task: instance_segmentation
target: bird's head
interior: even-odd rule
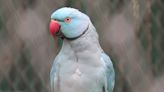
[[[50,32],[52,36],[56,36],[63,37],[71,39],[76,38],[83,34],[87,29],[89,25],[89,22],[90,20],[88,16],[76,9],[67,7],[63,7],[65,8],[61,8],[53,12],[51,16],[51,21],[49,26],[50,28]]]

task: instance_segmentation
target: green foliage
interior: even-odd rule
[[[162,50],[163,47],[159,45],[163,43],[161,42],[163,37],[162,32],[163,34],[162,30],[163,31],[160,26],[161,24],[162,26],[163,24],[163,18],[161,18],[163,14],[161,11],[162,11],[160,7],[159,8],[159,3],[155,2],[154,2],[151,7],[152,14],[151,19],[151,28],[150,32],[151,30],[152,44],[152,50],[151,55],[153,67],[153,69],[154,67],[153,72],[155,76],[159,76],[163,71],[163,69],[162,69],[164,64],[162,63],[163,61],[161,57],[162,53],[163,53]],[[161,17],[159,16],[160,14],[161,16]],[[160,24],[159,26],[159,22]]]
[[[6,38],[7,38],[7,34],[8,32],[6,28],[6,23],[5,19],[6,19],[3,13],[2,14],[1,6],[0,8],[0,39],[2,40]]]
[[[41,80],[35,71],[33,67],[27,58],[24,52],[22,53],[20,53],[20,57],[16,62],[11,69],[11,71],[10,71],[8,76],[10,77],[7,77],[10,82],[6,80],[4,76],[4,78],[0,83],[0,90],[3,91],[9,91],[13,90],[13,92],[19,91],[23,91],[32,92],[32,91],[37,92],[42,92],[42,90],[44,90],[43,84]]]
[[[3,21],[2,18],[3,20],[2,15],[0,12],[0,32],[2,31],[4,24],[3,26]]]
[[[66,6],[69,7],[70,7],[75,4],[76,0],[67,0],[66,2]]]
[[[73,0],[67,0],[65,5],[68,7],[72,7],[80,9],[80,11],[82,11],[84,13],[88,12],[85,10],[87,10],[87,6],[85,5],[87,5],[86,1],[80,0],[81,1]],[[77,7],[77,5],[78,5],[78,6]]]
[[[33,72],[34,74],[34,71],[31,67],[27,69],[25,73],[26,76],[29,83],[31,84],[33,82],[34,78],[33,74],[34,76]]]
[[[148,47],[148,39],[146,38],[146,34],[144,30],[143,25],[140,29],[138,36],[139,36],[141,42],[143,47],[144,47],[145,51]]]
[[[151,23],[152,23],[151,26],[152,24],[151,28],[152,42],[152,59],[153,63],[155,63],[157,59],[158,54],[156,53],[158,53],[156,49],[156,42],[157,38],[156,40],[157,36],[158,30],[156,18],[157,12],[158,8],[157,10],[157,5],[155,4],[153,4],[151,8],[152,12],[152,14]]]
[[[15,91],[18,90],[24,91],[27,90],[29,91],[28,83],[27,85],[25,81],[24,81],[22,76],[20,74],[19,77],[18,75],[16,79],[13,83],[13,88]]]
[[[2,29],[3,25],[2,20],[0,15],[0,32]]]
[[[161,3],[164,4],[164,0],[161,0]]]
[[[151,7],[152,14],[155,16],[156,16],[158,11],[158,7],[156,3],[154,3]]]
[[[152,38],[153,42],[155,41],[157,37],[158,29],[156,19],[156,17],[152,16],[152,20],[151,22],[152,24],[151,29],[151,33],[153,40]]]
[[[162,49],[164,52],[164,42],[160,39],[163,39],[163,37],[161,33],[162,33],[159,24],[160,22],[162,28],[164,24],[163,21],[164,21],[164,17],[161,16],[164,16],[164,15],[161,11],[158,5],[158,3],[154,2],[151,6],[151,12],[152,12],[149,20],[150,22],[150,30],[149,30],[145,31],[145,26],[148,26],[149,24],[148,22],[148,25],[143,23],[144,24],[141,24],[140,30],[138,34],[138,38],[139,37],[144,49],[147,50],[148,50],[147,48],[151,49],[151,54],[150,52],[152,64],[153,69],[152,69],[155,76],[159,76],[162,70],[160,66],[162,65],[162,58],[160,57],[162,54]],[[158,45],[161,44],[160,46]],[[150,31],[148,32],[146,31]],[[148,33],[150,32],[150,34]]]
[[[1,91],[6,91],[10,89],[10,84],[5,77],[3,80],[2,78],[2,81],[0,83],[0,87]]]
[[[160,23],[163,29],[164,29],[164,12],[161,12],[160,21]]]
[[[159,58],[159,54],[155,46],[153,44],[152,51],[152,61],[154,64],[157,63],[157,62]]]

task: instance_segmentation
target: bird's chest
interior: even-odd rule
[[[61,92],[102,92],[102,85],[104,84],[105,72],[103,65],[100,59],[100,50],[98,49],[81,47],[80,49],[72,49],[70,45],[67,44],[65,44],[69,46],[65,46],[68,48],[63,48],[59,56],[61,57],[56,61],[58,61],[58,65],[57,72],[58,70],[57,76],[58,74],[57,79],[58,79],[57,83],[60,87]],[[95,89],[96,88],[98,89]],[[81,90],[83,91],[80,91]]]
[[[90,77],[91,76],[96,76],[97,73],[94,71],[101,71],[102,68],[103,70],[103,65],[100,59],[100,56],[98,52],[92,53],[86,51],[76,52],[71,51],[68,53],[62,53],[63,56],[60,57],[59,64],[58,63],[59,67],[60,76],[63,77],[68,77],[66,78],[70,77],[76,80],[78,78],[82,78],[86,76]]]
[[[64,69],[64,66],[63,69],[62,68],[59,74],[60,82],[61,83],[59,83],[62,88],[61,87],[62,92],[68,92],[69,89],[69,92],[81,92],[81,90],[83,90],[82,92],[101,92],[101,87],[104,83],[103,82],[104,77],[104,73],[103,69],[99,68],[95,68],[91,67],[93,68],[87,66],[83,66],[76,64],[74,64],[73,67],[71,65],[70,68]],[[95,89],[94,88],[96,88],[98,89],[94,91],[90,91]]]
[[[66,90],[71,90],[68,92],[80,92],[79,90],[81,89],[82,90],[83,88],[83,92],[95,92],[97,91],[91,91],[89,90],[92,89],[102,87],[99,85],[103,84],[102,80],[104,79],[104,70],[102,66],[97,66],[96,64],[92,64],[89,60],[88,62],[90,63],[84,62],[86,61],[81,62],[81,60],[85,60],[79,58],[77,62],[75,57],[74,59],[71,58],[70,60],[69,57],[67,57],[67,61],[66,62],[68,63],[64,63],[60,64],[59,72],[59,76],[58,76],[59,78],[61,87],[64,87],[64,89],[61,88],[62,91],[63,89],[63,92],[67,92]],[[88,85],[90,88],[90,89],[87,89]],[[102,91],[98,91],[97,92],[101,92]],[[85,88],[86,91],[84,91]]]

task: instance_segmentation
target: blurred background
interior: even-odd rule
[[[54,40],[50,35],[48,30],[48,25],[50,21],[50,16],[53,11],[61,7],[67,6],[76,8],[89,15],[98,32],[99,36],[100,43],[102,47],[108,55],[110,55],[114,65],[116,73],[116,84],[113,92],[163,92],[164,88],[164,30],[164,0],[0,0],[0,92],[50,92],[49,81],[49,74],[52,63],[57,53],[60,49],[62,43],[61,40]]]

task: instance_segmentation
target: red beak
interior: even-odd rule
[[[51,20],[50,24],[49,25],[50,32],[53,37],[56,33],[58,33],[60,29],[60,25],[58,21],[54,20]]]

